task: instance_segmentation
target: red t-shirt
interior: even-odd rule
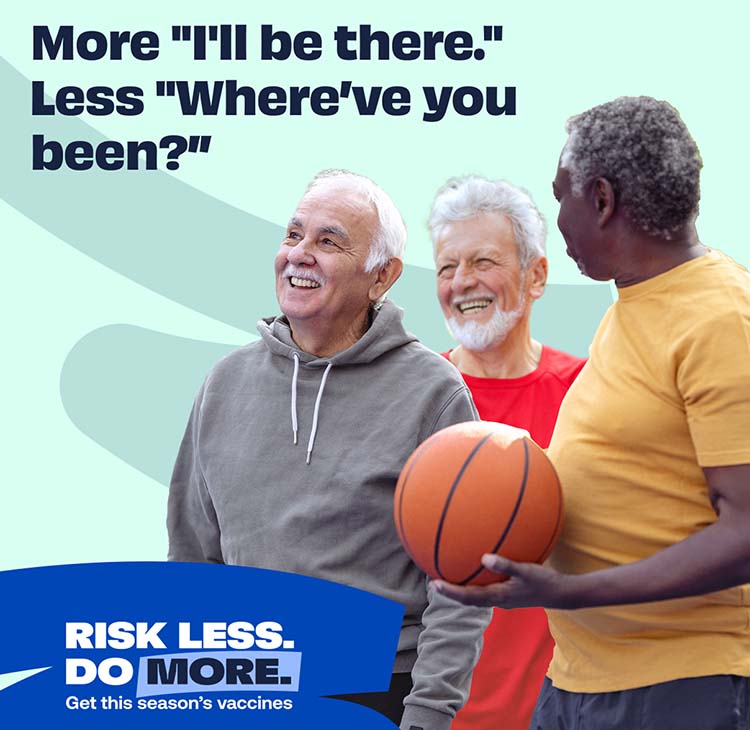
[[[553,641],[549,633],[545,611],[539,608],[509,610],[495,609],[492,620],[484,635],[484,649],[474,670],[469,700],[451,725],[453,730],[528,730],[535,703],[552,655]],[[549,444],[562,399],[586,360],[544,346],[538,367],[533,372],[516,379],[481,378],[463,374],[480,416],[483,420],[500,422],[528,430],[534,441],[545,449]],[[449,353],[442,353],[448,359]]]

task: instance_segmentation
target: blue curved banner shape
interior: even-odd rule
[[[104,563],[34,568],[0,573],[2,648],[0,655],[0,724],[4,728],[173,728],[263,728],[393,729],[392,722],[365,707],[325,696],[387,690],[403,613],[400,604],[351,588],[292,574],[241,567],[179,563]]]

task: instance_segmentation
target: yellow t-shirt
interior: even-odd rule
[[[644,559],[717,521],[701,467],[750,463],[750,273],[722,254],[714,250],[647,281],[618,290],[619,298],[604,316],[591,347],[590,359],[564,399],[548,453],[558,472],[565,496],[565,527],[550,564],[562,572],[580,574]],[[701,596],[634,605],[547,612],[556,646],[549,674],[555,686],[568,691],[603,692],[623,690],[681,678],[726,673],[750,676],[750,584]]]

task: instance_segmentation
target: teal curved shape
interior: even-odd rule
[[[194,398],[206,373],[216,361],[236,346],[206,342],[173,336],[134,326],[119,324],[100,328],[89,333],[74,346],[63,364],[60,381],[61,398],[68,417],[81,431],[114,455],[164,485],[169,483],[172,467]]]

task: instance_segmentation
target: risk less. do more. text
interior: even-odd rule
[[[174,657],[168,665],[162,657],[145,658],[152,683],[173,682],[184,674],[200,685],[227,682],[233,684],[278,684],[280,680],[276,671],[279,662],[273,657],[251,660],[246,657],[227,656],[227,650],[244,651],[255,649],[267,651],[294,648],[294,641],[283,639],[283,627],[275,621],[265,621],[255,624],[246,621],[224,622],[205,622],[196,627],[189,622],[180,622],[177,627],[177,640],[170,647],[163,637],[167,622],[111,622],[66,622],[66,650],[105,650],[112,651],[145,650],[200,650],[204,653],[198,657]],[[123,656],[109,656],[97,661],[88,656],[67,657],[66,662],[66,685],[88,685],[97,680],[110,686],[125,685],[133,679],[134,669],[132,662]],[[224,650],[220,660],[207,655],[206,650]]]

